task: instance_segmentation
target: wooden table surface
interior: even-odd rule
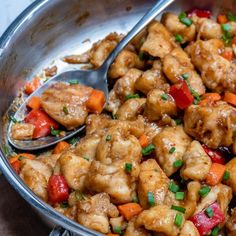
[[[47,236],[51,230],[47,226],[43,224],[41,220],[28,204],[10,185],[1,174],[0,179],[0,235],[3,236]]]

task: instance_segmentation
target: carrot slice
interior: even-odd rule
[[[228,92],[226,92],[223,99],[225,101],[228,103],[232,104],[232,105],[236,106],[236,95],[232,93]]]
[[[90,112],[97,113],[101,113],[103,109],[105,102],[105,96],[103,92],[99,90],[93,90],[89,98],[86,103],[86,107],[88,108]]]
[[[124,216],[127,221],[128,219],[128,221],[133,217],[137,215],[142,211],[142,207],[139,204],[135,203],[126,203],[128,204],[120,205],[118,207],[119,212],[120,210],[120,214]]]
[[[230,61],[233,59],[233,52],[231,51],[226,51],[222,53],[221,56]]]
[[[222,14],[221,14],[217,16],[217,21],[219,24],[223,24],[228,22],[227,16]]]
[[[59,142],[56,146],[53,151],[53,154],[57,154],[62,153],[62,152],[70,147],[70,144],[64,141],[60,141],[62,142]]]
[[[27,106],[32,109],[37,109],[35,110],[40,109],[41,105],[41,98],[39,97],[33,96],[28,102]]]
[[[147,146],[148,144],[148,140],[146,135],[144,134],[143,134],[139,137],[139,141],[142,148],[143,146],[143,148]]]
[[[223,177],[224,173],[226,169],[225,165],[224,165],[217,163],[213,163],[208,174],[206,178],[206,182],[207,184],[212,186],[216,185],[220,183]]]
[[[221,100],[221,98],[220,94],[216,93],[204,93],[206,94],[202,95],[203,101],[202,99],[199,103],[199,105],[203,106],[206,105],[211,105],[215,102]]]
[[[40,83],[39,78],[36,77],[32,80],[34,81],[28,82],[25,86],[25,92],[28,96],[29,95],[39,88],[40,87]]]

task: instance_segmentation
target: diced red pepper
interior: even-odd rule
[[[185,81],[181,81],[176,84],[172,86],[171,86],[169,94],[173,97],[178,108],[179,107],[180,109],[184,109],[186,108],[192,104],[194,100],[194,98],[191,93],[186,82]]]
[[[208,147],[204,144],[202,144],[202,146],[204,150],[211,159],[213,163],[216,163],[224,165],[226,161],[225,162],[225,158],[223,154],[218,150],[213,150]]]
[[[19,174],[20,172],[21,166],[21,162],[18,160],[15,161],[11,163],[11,164],[16,173]]]
[[[191,217],[189,220],[193,222],[196,228],[198,229],[199,233],[201,236],[211,232],[210,231],[214,228],[214,227],[223,222],[224,222],[225,218],[224,214],[221,210],[219,204],[216,202],[212,204],[207,208],[211,208],[213,212],[213,216],[210,218],[206,215],[205,210],[205,209],[197,214]]]
[[[211,18],[212,14],[211,11],[208,10],[196,9],[197,8],[193,9],[188,12],[188,16],[190,17],[194,14],[196,14],[198,17],[203,18]]]
[[[48,116],[47,113],[42,110],[32,110],[25,118],[24,120],[26,123],[33,124],[35,127],[34,131],[33,136],[34,139],[47,136],[51,133],[51,127],[55,128],[53,129],[58,129],[58,123]]]
[[[60,202],[67,201],[69,197],[69,188],[65,179],[62,175],[52,175],[49,179],[47,189],[49,197],[49,200],[53,205]]]

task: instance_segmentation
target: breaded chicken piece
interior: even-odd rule
[[[179,236],[200,236],[200,235],[197,228],[195,226],[192,222],[187,220],[187,222],[186,220],[180,232]]]
[[[145,228],[141,227],[136,227],[135,223],[136,219],[136,217],[133,217],[128,223],[124,236],[151,236],[151,233],[146,230]]]
[[[25,123],[15,123],[17,124],[13,124],[11,130],[11,135],[13,139],[18,140],[31,140],[33,136],[35,126],[31,124]]]
[[[232,188],[233,193],[236,194],[236,158],[234,158],[230,160],[226,165],[226,172],[227,170],[230,174],[230,178],[226,181],[224,183]]]

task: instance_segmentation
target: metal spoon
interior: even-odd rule
[[[149,23],[159,14],[175,0],[159,0],[142,18],[133,28],[121,41],[117,46],[111,53],[101,67],[96,70],[78,70],[68,71],[60,74],[53,77],[45,83],[36,91],[28,97],[15,114],[14,117],[17,120],[23,120],[26,114],[26,105],[29,99],[33,96],[39,96],[49,87],[56,82],[68,82],[73,79],[78,79],[79,83],[101,90],[105,93],[105,94],[108,99],[108,94],[107,73],[110,66],[113,62],[116,57],[127,44]],[[57,143],[63,140],[67,139],[84,130],[85,126],[79,127],[77,130],[67,131],[65,136],[61,137],[54,137],[50,136],[34,140],[16,140],[11,137],[11,128],[14,122],[10,122],[8,130],[8,140],[15,148],[23,150],[30,150],[28,151],[36,150],[48,147]]]

